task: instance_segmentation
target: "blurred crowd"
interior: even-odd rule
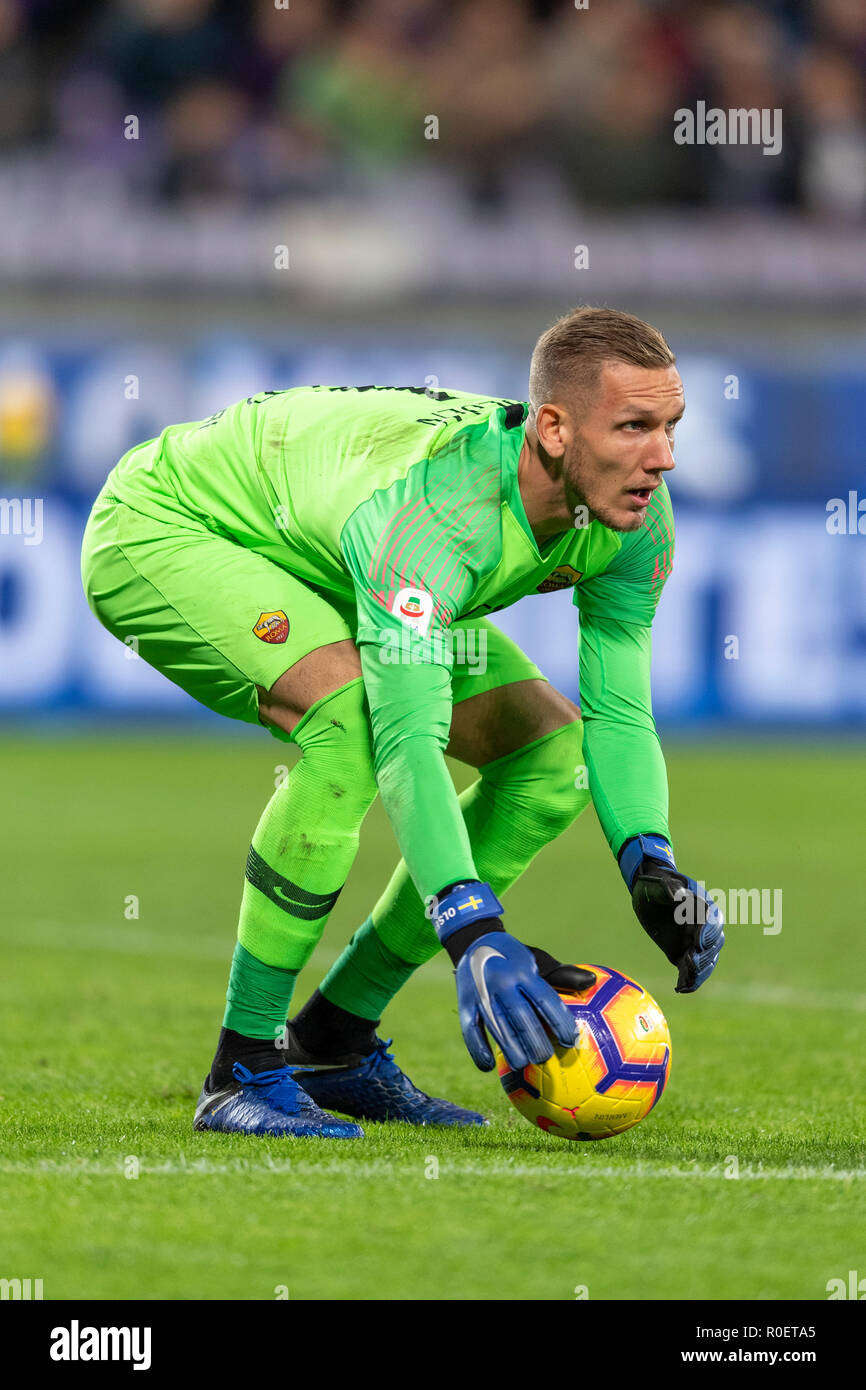
[[[866,0],[425,0],[37,0],[0,0],[0,164],[50,158],[66,167],[96,163],[133,197],[163,204],[247,206],[288,199],[313,199],[409,178],[416,186],[447,179],[475,205],[494,208],[518,189],[545,186],[579,204],[597,207],[669,206],[785,207],[846,221],[866,216]],[[719,108],[782,108],[782,153],[767,157],[755,146],[679,146],[673,141],[674,111],[702,101]]]

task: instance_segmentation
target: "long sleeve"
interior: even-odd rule
[[[457,794],[443,755],[450,737],[452,644],[450,626],[481,574],[496,565],[501,549],[499,437],[486,453],[478,449],[471,459],[457,448],[433,470],[423,460],[385,492],[378,492],[355,511],[341,534],[342,553],[354,582],[358,612],[357,640],[370,712],[377,785],[398,844],[418,893],[424,900],[452,882],[478,878]]]
[[[585,730],[585,750],[590,790],[603,830],[615,857],[626,839],[640,833],[659,833],[669,839],[667,773],[652,711],[650,672],[651,660],[651,625],[662,588],[673,562],[674,528],[669,496],[664,485],[653,496],[644,524],[638,531],[624,534],[619,552],[604,571],[576,589],[575,602],[580,610],[580,691]]]
[[[668,826],[668,789],[666,767],[651,709],[650,684],[651,628],[612,619],[586,616],[581,622],[580,649],[580,689],[585,732],[584,745],[591,796],[612,853],[616,856],[625,840],[636,834],[656,832],[670,838]]]
[[[447,883],[477,878],[468,836],[454,786],[443,755],[448,743],[452,705],[449,669],[437,664],[381,663],[382,648],[365,640],[360,645],[362,667],[370,709],[377,782],[382,800],[408,869],[422,900],[439,891]]]

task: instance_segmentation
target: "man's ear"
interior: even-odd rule
[[[568,417],[561,407],[548,403],[540,405],[536,413],[535,428],[539,443],[547,456],[553,459],[560,459],[565,452],[569,433]]]

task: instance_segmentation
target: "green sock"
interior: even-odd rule
[[[414,972],[416,966],[400,959],[382,941],[369,916],[362,926],[356,931],[340,957],[322,981],[320,992],[332,1003],[370,1021],[378,1021],[385,1006]]]
[[[576,721],[548,734],[518,750],[481,768],[479,778],[459,798],[480,880],[489,882],[499,896],[515,882],[543,847],[567,828],[590,801],[589,790],[575,784],[575,770],[582,765],[582,722]],[[322,994],[332,1002],[365,1018],[377,1019],[415,969],[442,949],[402,859],[380,900],[319,987]]]
[[[356,856],[361,823],[377,793],[363,683],[360,677],[312,706],[293,733],[293,739],[303,750],[303,756],[271,798],[257,826],[249,851],[237,939],[253,957],[269,965],[298,972],[311,956]]]
[[[223,1026],[250,1038],[275,1038],[283,1033],[296,977],[312,953],[356,856],[360,826],[377,792],[372,761],[371,735],[362,679],[357,679],[313,705],[292,734],[304,754],[272,797],[257,826],[248,855],[237,942],[232,963]]]
[[[274,1039],[282,1036],[298,972],[269,966],[255,958],[238,942],[235,947],[226,998],[226,1008],[222,1026],[246,1037]]]

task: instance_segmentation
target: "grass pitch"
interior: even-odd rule
[[[826,1299],[828,1280],[866,1271],[863,1051],[866,1015],[860,906],[864,752],[855,746],[667,746],[677,861],[711,887],[783,889],[782,931],[732,925],[717,975],[693,998],[673,995],[673,973],[638,925],[591,810],[541,857],[509,895],[508,927],[568,959],[614,965],[646,984],[667,1014],[674,1044],[671,1080],[661,1103],[641,1126],[602,1144],[571,1144],[547,1137],[517,1116],[493,1077],[475,1071],[459,1037],[452,977],[443,956],[419,972],[389,1009],[382,1030],[419,1086],[487,1112],[492,1125],[479,1133],[368,1124],[362,1142],[281,1141],[192,1133],[191,1115],[219,1028],[247,844],[285,750],[268,740],[145,735],[99,739],[3,738],[0,834],[4,848],[0,1188],[0,1277],[43,1278],[45,1298],[144,1299]],[[296,998],[305,998],[381,890],[395,859],[394,839],[378,803],[365,824],[359,858]]]

